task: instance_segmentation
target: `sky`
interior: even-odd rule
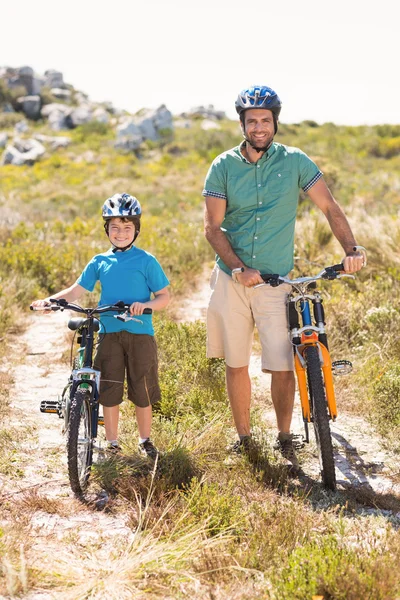
[[[48,0],[5,2],[1,9],[0,46],[0,66],[30,66],[41,76],[48,68],[61,71],[66,82],[89,95],[89,99],[97,102],[110,101],[115,107],[133,112],[145,107],[156,108],[164,103],[174,116],[199,105],[212,105],[230,118],[236,118],[234,103],[239,91],[254,84],[271,86],[282,99],[281,122],[294,123],[305,120],[350,125],[391,123],[400,124],[400,46],[399,42],[400,4],[399,0],[278,0],[274,2],[249,2],[234,0],[113,0],[73,0],[56,2]]]

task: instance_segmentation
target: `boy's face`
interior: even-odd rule
[[[124,221],[118,218],[114,218],[110,220],[108,234],[111,242],[115,247],[119,248],[123,248],[127,246],[132,243],[135,235],[135,227],[133,222],[128,221]]]

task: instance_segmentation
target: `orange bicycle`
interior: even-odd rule
[[[355,277],[343,272],[343,264],[338,264],[325,268],[315,276],[291,279],[277,275],[262,275],[264,282],[274,287],[284,283],[289,284],[292,288],[287,300],[289,332],[290,339],[293,345],[295,367],[298,383],[305,433],[305,441],[309,443],[309,423],[313,423],[316,443],[318,451],[322,480],[325,486],[332,490],[336,490],[335,463],[329,421],[335,421],[338,416],[332,375],[343,375],[352,371],[352,363],[346,360],[331,361],[325,327],[325,315],[321,293],[316,288],[316,281],[321,280],[333,280],[343,277]],[[353,249],[362,253],[366,264],[366,250],[358,246]]]

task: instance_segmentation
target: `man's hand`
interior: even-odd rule
[[[343,260],[344,271],[347,273],[353,273],[357,272],[363,268],[365,261],[363,253],[358,251],[349,253]]]
[[[245,267],[244,272],[236,274],[237,282],[247,287],[252,287],[263,282],[260,271],[252,268]]]

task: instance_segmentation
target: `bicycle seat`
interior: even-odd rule
[[[87,318],[73,318],[69,320],[68,324],[68,328],[73,331],[78,330],[87,322]],[[99,332],[100,323],[98,319],[94,319],[93,325],[94,323],[93,331],[97,332],[98,330]]]

